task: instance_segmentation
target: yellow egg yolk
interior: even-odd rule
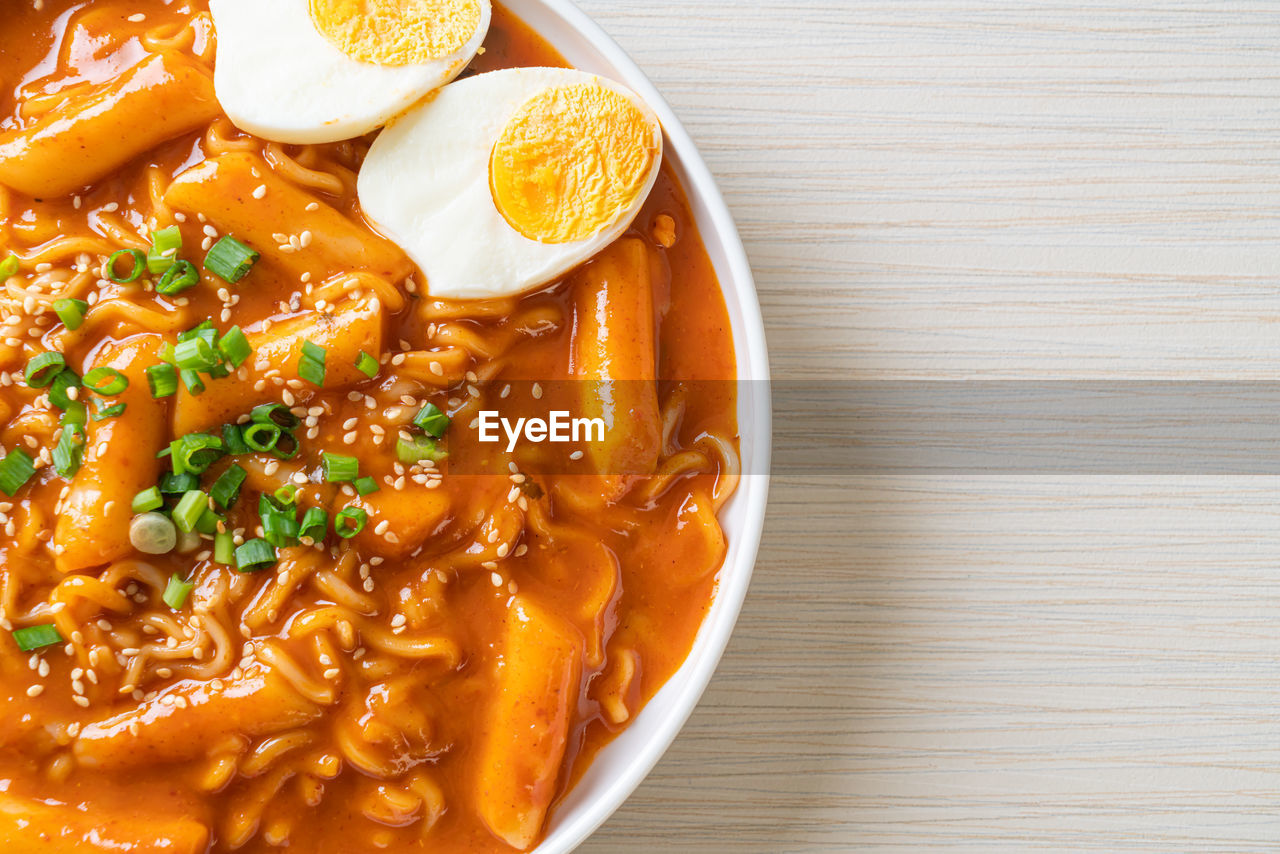
[[[597,84],[589,83],[547,89],[530,98],[512,115],[493,148],[490,165],[490,184],[495,206],[512,228],[528,239],[546,243],[564,243],[588,239],[613,224],[634,205],[645,188],[660,147],[656,129],[639,107],[618,92]]]
[[[481,8],[477,0],[310,0],[312,18],[319,32],[329,41],[353,59],[388,66],[401,66],[426,63],[446,57],[458,51],[472,38],[480,24]]]

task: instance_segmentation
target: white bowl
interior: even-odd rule
[[[652,769],[676,737],[707,686],[727,644],[747,590],[762,531],[769,480],[771,421],[767,387],[769,372],[763,324],[752,275],[736,226],[710,173],[687,132],[650,81],[611,38],[569,0],[503,0],[507,7],[562,53],[573,66],[606,76],[630,86],[656,111],[666,131],[666,159],[680,179],[724,293],[733,332],[739,377],[739,421],[743,476],[739,489],[720,515],[730,546],[720,575],[717,595],[685,663],[618,737],[599,753],[585,775],[554,811],[546,838],[534,854],[565,854],[579,845],[621,805]]]

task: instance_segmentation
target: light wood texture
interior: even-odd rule
[[[1280,4],[1229,2],[878,0],[581,0],[651,75],[697,138],[738,219],[757,275],[777,378],[1273,378],[1280,374]],[[756,580],[725,662],[686,730],[651,778],[583,850],[589,854],[665,851],[755,854],[865,850],[1262,851],[1280,844],[1280,488],[1273,478],[1085,477],[803,477],[778,471]]]

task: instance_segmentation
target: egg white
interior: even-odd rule
[[[308,0],[209,0],[217,35],[217,51],[214,79],[216,95],[224,111],[237,126],[257,136],[284,143],[324,143],[361,136],[382,125],[458,75],[476,54],[487,33],[491,18],[490,0],[479,0],[482,15],[475,33],[457,53],[422,65],[389,66],[363,62],[349,56],[322,35],[311,18]]]
[[[661,162],[662,129],[656,115],[638,96],[618,84],[587,72],[553,68],[518,68],[487,73],[450,84],[415,109],[395,120],[378,136],[358,174],[358,195],[363,212],[424,270],[430,295],[451,299],[479,299],[516,295],[556,280],[613,242],[629,227],[653,187]],[[658,148],[641,193],[616,221],[588,239],[563,243],[543,243],[526,238],[509,224],[494,204],[489,179],[489,163],[494,146],[511,117],[527,100],[547,88],[594,82],[620,93],[639,108],[653,132]]]

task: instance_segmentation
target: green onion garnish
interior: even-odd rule
[[[196,524],[200,517],[208,507],[208,496],[202,491],[197,489],[186,492],[175,507],[172,514],[173,521],[179,530],[185,532],[191,532],[195,530]]]
[[[216,480],[210,490],[210,495],[215,503],[224,509],[230,508],[237,500],[241,487],[247,476],[246,470],[239,466],[233,464]]]
[[[364,509],[352,506],[348,506],[338,513],[334,521],[334,531],[340,537],[347,539],[354,537],[362,531],[367,523],[367,513]]]
[[[373,477],[365,476],[357,478],[353,483],[359,495],[364,496],[368,495],[379,490],[379,486]]]
[[[196,475],[188,473],[176,474],[167,472],[162,475],[158,488],[160,492],[167,495],[181,494],[199,488],[200,482]]]
[[[283,431],[271,452],[277,459],[288,460],[296,457],[300,449],[300,444],[294,434],[288,431]]]
[[[177,337],[177,342],[183,342],[198,337],[204,337],[211,346],[215,343],[217,335],[217,331],[211,320],[207,319],[196,326],[179,333]]]
[[[260,256],[258,252],[231,236],[223,236],[209,251],[204,261],[204,268],[231,284],[237,283],[249,272]]]
[[[82,384],[79,376],[69,369],[65,369],[55,376],[48,393],[50,402],[55,406],[65,410],[76,402],[69,392],[73,388],[79,389]]]
[[[407,465],[411,465],[426,460],[438,462],[447,458],[447,452],[439,448],[435,440],[426,436],[414,436],[412,440],[398,439],[396,447],[396,454],[399,461]]]
[[[75,424],[68,424],[63,427],[59,440],[52,453],[52,459],[55,470],[61,477],[68,478],[74,475],[79,469],[82,462],[85,437],[83,428]]]
[[[179,474],[187,472],[198,475],[203,473],[218,459],[224,455],[225,449],[220,438],[209,434],[199,433],[191,433],[171,442],[172,459],[171,461],[174,473]]]
[[[136,514],[156,510],[163,506],[164,500],[159,488],[154,486],[141,491],[134,496],[131,505],[131,510]]]
[[[59,420],[62,425],[77,425],[84,428],[87,424],[88,409],[83,401],[71,401],[71,405],[65,407]],[[95,421],[100,420],[105,416],[100,417],[95,411],[94,417]]]
[[[243,439],[242,430],[240,426],[233,424],[225,424],[222,429],[222,437],[225,449],[229,455],[240,455],[248,453],[250,449]]]
[[[130,283],[137,280],[143,273],[146,268],[147,260],[146,255],[138,249],[121,249],[112,254],[109,258],[106,267],[107,276],[112,281],[118,283]],[[132,265],[126,275],[121,276],[117,274],[117,263],[120,258],[130,258]]]
[[[217,533],[219,523],[225,523],[226,519],[213,511],[213,510],[206,508],[196,521],[195,525],[195,529],[198,533],[212,536]]]
[[[127,404],[120,402],[106,407],[101,400],[94,398],[92,400],[94,408],[92,415],[93,420],[97,422],[122,415],[126,410]]]
[[[49,386],[58,374],[66,368],[65,358],[62,353],[54,351],[49,351],[38,354],[27,363],[24,374],[26,384],[32,388],[43,388]]]
[[[327,482],[347,482],[355,480],[358,475],[358,461],[356,457],[340,455],[324,451],[322,455],[324,477]]]
[[[251,422],[241,427],[241,434],[244,442],[251,450],[261,452],[268,452],[274,449],[284,431],[274,424],[258,422]]]
[[[315,541],[323,541],[328,523],[328,513],[320,508],[309,508],[303,516],[298,533],[298,538],[309,538]]]
[[[15,629],[12,633],[13,639],[21,651],[28,652],[48,646],[63,643],[64,640],[54,625],[50,624]]]
[[[215,534],[214,539],[214,553],[213,558],[215,562],[225,565],[229,565],[233,564],[235,559],[233,535],[229,530]]]
[[[135,515],[130,523],[129,532],[130,543],[136,549],[146,554],[165,554],[173,550],[177,543],[177,530],[172,520],[159,512],[149,511]]]
[[[83,321],[88,309],[87,301],[71,298],[60,298],[53,303],[54,311],[67,329],[73,331],[79,328]]]
[[[2,283],[15,274],[19,271],[20,260],[17,255],[12,253],[0,261],[0,283]]]
[[[287,483],[275,490],[272,494],[272,498],[277,505],[282,508],[292,507],[296,504],[297,498],[298,486],[291,483]]]
[[[176,572],[169,580],[162,597],[163,601],[175,611],[182,609],[194,587],[194,583],[183,580]]]
[[[223,358],[235,368],[239,368],[252,352],[252,348],[243,332],[239,326],[234,326],[222,335],[218,341],[218,349]]]
[[[205,390],[205,386],[197,371],[193,369],[179,369],[179,375],[183,384],[192,395],[199,395]]]
[[[11,498],[35,474],[34,461],[23,449],[15,447],[0,462],[0,490]]]
[[[173,395],[177,389],[177,374],[175,369],[172,365],[164,363],[148,367],[145,371],[152,397],[158,399]]]
[[[261,517],[264,538],[273,545],[279,547],[287,547],[297,544],[300,526],[294,515],[278,512],[272,512]]]
[[[325,365],[326,359],[326,349],[308,340],[303,342],[301,355],[298,368],[298,376],[318,387],[324,387],[326,369]]]
[[[250,572],[259,570],[276,562],[276,552],[274,547],[264,539],[253,539],[236,548],[234,554],[236,567],[241,572]]]
[[[177,295],[199,283],[199,274],[193,264],[184,260],[179,260],[168,268],[157,283],[155,289],[158,294],[169,296]]]
[[[175,360],[179,369],[197,371],[206,370],[218,364],[219,356],[206,338],[201,336],[188,339],[177,344],[175,348]]]
[[[182,237],[179,229],[176,225],[152,231],[152,245],[146,255],[147,269],[150,274],[155,275],[165,273],[174,265],[178,250],[182,248]]]
[[[84,386],[90,391],[102,396],[113,396],[121,393],[129,386],[128,378],[121,372],[115,369],[107,367],[98,367],[90,370],[83,379]]]
[[[301,424],[301,419],[286,407],[280,404],[263,404],[252,408],[250,415],[252,422],[275,424],[285,430],[292,430]]]
[[[355,364],[356,368],[370,378],[374,378],[380,369],[380,364],[378,360],[366,352],[361,350]]]
[[[445,414],[434,404],[428,403],[415,416],[412,423],[429,435],[436,438],[442,437],[450,425],[450,418]]]

